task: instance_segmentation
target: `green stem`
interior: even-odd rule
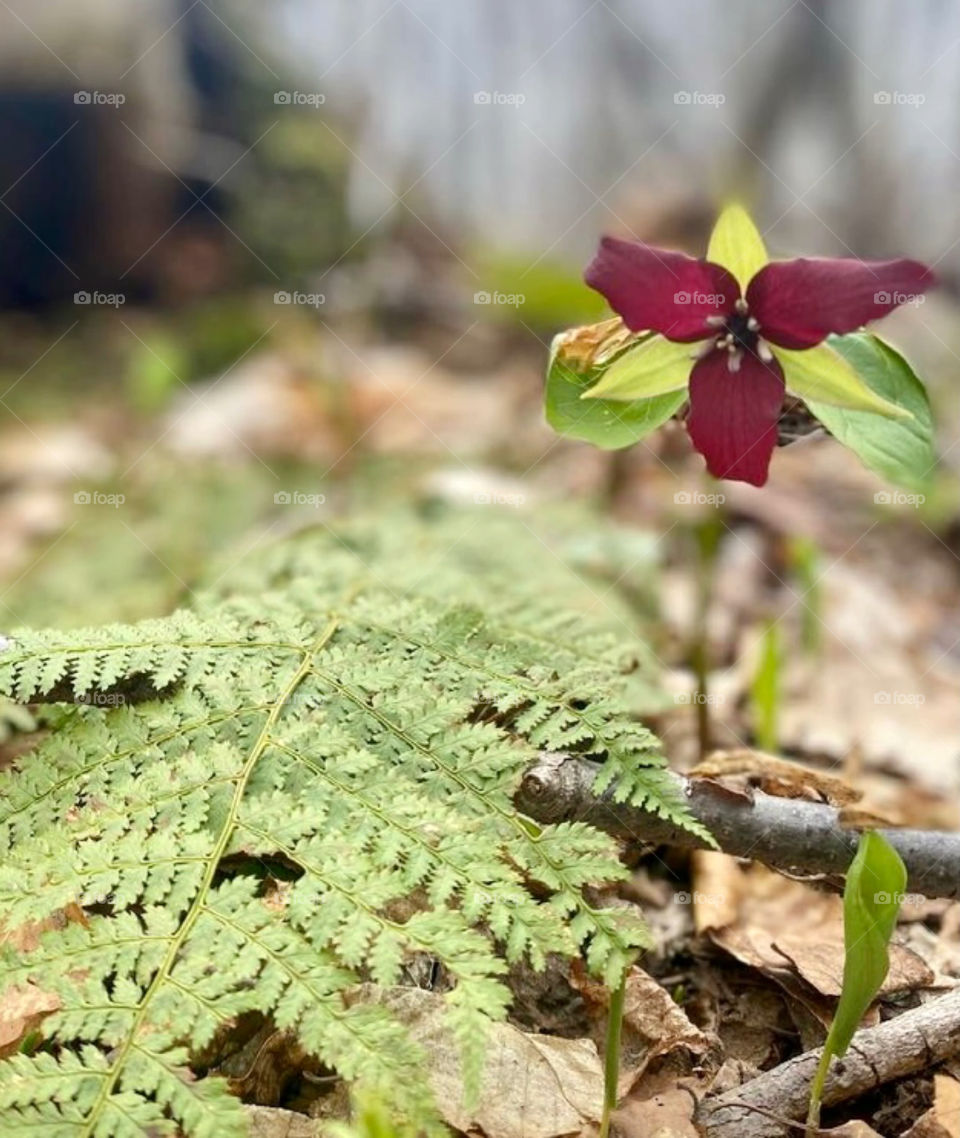
[[[619,985],[612,991],[609,1006],[605,1056],[604,1081],[604,1103],[599,1138],[608,1138],[612,1111],[617,1107],[620,1060],[621,1031],[624,1009],[627,970],[625,970]]]
[[[615,450],[610,454],[606,472],[605,482],[602,493],[603,505],[608,512],[612,512],[615,508],[623,490],[629,483],[631,468],[631,461],[628,450]]]
[[[811,1085],[810,1100],[806,1125],[805,1138],[815,1138],[819,1131],[821,1100],[827,1073],[829,1068],[832,1052],[828,1046],[824,1045],[819,1063]]]
[[[708,644],[708,618],[712,592],[713,578],[722,524],[716,519],[708,519],[699,522],[695,529],[696,552],[695,587],[696,598],[692,632],[691,663],[695,680],[695,704],[700,758],[704,758],[711,751],[711,731],[709,689],[710,654]]]

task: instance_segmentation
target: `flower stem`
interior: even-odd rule
[[[712,592],[713,578],[722,527],[722,523],[717,517],[699,521],[695,528],[696,552],[695,587],[695,607],[692,632],[691,663],[695,680],[695,699],[699,752],[702,759],[711,751],[711,734],[709,688],[709,677],[710,665],[708,618]]]
[[[599,1138],[608,1138],[612,1111],[617,1107],[620,1060],[621,1031],[624,1009],[627,969],[625,969],[618,987],[612,991],[609,1005],[604,1070],[604,1103]]]

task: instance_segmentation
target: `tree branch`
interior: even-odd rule
[[[960,1051],[960,988],[877,1026],[857,1031],[843,1060],[833,1060],[822,1097],[824,1105],[833,1105],[859,1096],[887,1082],[926,1070]],[[778,1138],[799,1132],[770,1116],[793,1120],[805,1117],[811,1081],[820,1058],[821,1048],[803,1053],[766,1072],[733,1091],[702,1100],[697,1110],[696,1121],[709,1138]]]
[[[858,842],[858,831],[840,827],[837,810],[830,806],[801,799],[775,797],[756,790],[745,794],[708,779],[691,779],[673,775],[692,815],[706,826],[723,852],[759,861],[779,870],[801,874],[845,874]],[[640,808],[614,802],[611,793],[596,797],[591,790],[598,766],[580,757],[546,753],[528,770],[514,799],[518,808],[536,820],[551,823],[572,819],[584,820],[614,836],[642,842],[692,848],[708,848],[703,840],[663,819]],[[928,897],[953,898],[960,896],[960,833],[886,828],[879,831],[898,850],[907,868],[909,890]]]

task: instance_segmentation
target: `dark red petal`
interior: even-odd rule
[[[771,454],[778,437],[777,423],[784,400],[784,377],[776,360],[767,365],[749,352],[741,353],[740,369],[734,373],[729,370],[728,355],[725,351],[713,350],[693,367],[690,382],[690,409],[687,426],[693,445],[706,459],[708,469],[714,477],[742,481],[758,486],[765,484]]]
[[[706,338],[717,330],[706,323],[707,316],[731,313],[741,290],[731,274],[720,266],[679,253],[611,237],[603,237],[597,254],[585,273],[585,282],[603,295],[632,331],[654,330],[675,341],[689,341]]]
[[[854,259],[800,259],[766,264],[750,281],[746,295],[751,314],[759,321],[762,336],[786,348],[803,349],[819,343],[830,333],[847,333],[881,317],[899,305],[923,293],[935,283],[934,273],[917,261],[901,260],[864,262]]]

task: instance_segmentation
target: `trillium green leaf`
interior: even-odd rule
[[[808,1124],[818,1119],[820,1098],[831,1058],[844,1055],[861,1020],[882,986],[889,967],[888,947],[907,880],[906,869],[897,851],[878,833],[869,831],[861,834],[856,853],[847,874],[844,895],[844,965],[842,991],[811,1090],[811,1114]]]
[[[830,337],[829,342],[855,369],[866,385],[880,397],[910,412],[912,417],[895,419],[872,412],[839,407],[821,400],[809,398],[805,400],[810,410],[837,440],[854,451],[866,466],[894,484],[911,488],[922,487],[929,479],[936,462],[933,440],[933,419],[925,388],[905,358],[877,336],[867,333],[855,333],[840,337]]]
[[[649,398],[628,402],[602,398],[582,399],[583,394],[601,380],[607,368],[618,356],[602,365],[592,367],[564,356],[560,350],[562,337],[558,335],[553,342],[548,370],[545,400],[546,418],[551,427],[561,435],[590,443],[603,449],[617,449],[630,446],[654,431],[675,414],[687,399],[686,388]]]
[[[910,418],[913,414],[907,409],[884,399],[867,386],[847,359],[828,344],[824,343],[808,349],[797,351],[776,347],[772,349],[783,368],[787,389],[807,402],[813,400],[853,410],[866,411],[892,418]]]
[[[675,343],[658,334],[630,348],[615,359],[605,370],[599,382],[583,394],[584,399],[602,398],[629,401],[667,394],[687,387],[697,347],[688,343]]]
[[[726,205],[717,219],[708,244],[707,260],[720,265],[732,273],[744,293],[750,280],[770,259],[762,238],[746,209],[738,203],[734,202]]]

